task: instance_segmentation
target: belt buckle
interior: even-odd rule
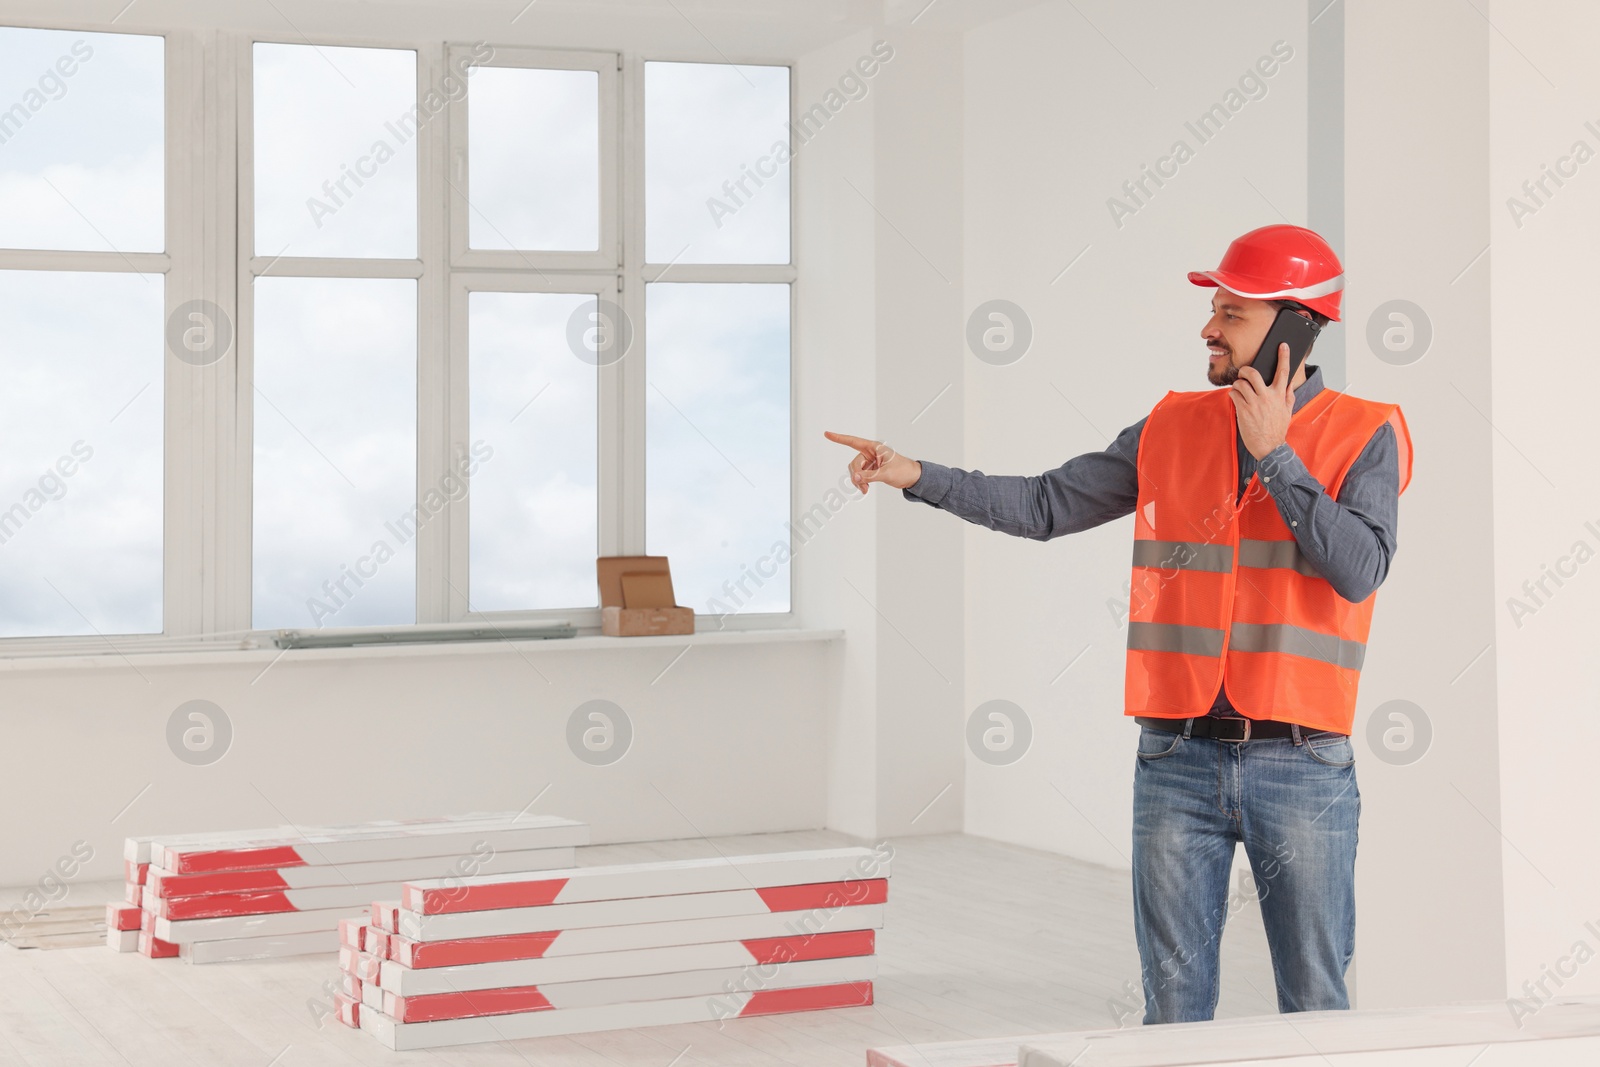
[[[1243,736],[1237,740],[1242,743],[1250,739],[1252,720],[1248,717],[1239,717],[1222,717],[1224,721],[1240,721],[1244,723],[1243,732]],[[1231,741],[1236,739],[1225,739]]]

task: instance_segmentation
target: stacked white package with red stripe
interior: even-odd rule
[[[142,907],[153,851],[161,840],[189,842],[225,841],[239,833],[213,832],[177,835],[165,838],[151,837],[128,837],[124,845],[125,892],[123,901],[107,903],[107,937],[109,946],[118,951],[142,951],[145,955],[160,958],[177,956],[177,946],[154,938],[152,925],[144,919]],[[285,835],[294,833],[294,827],[283,826],[275,828],[244,832],[250,836]]]
[[[114,950],[124,952],[140,951],[141,945],[141,906],[149,869],[147,843],[143,860],[125,859],[125,894],[123,900],[108,902],[106,906],[107,944]],[[157,948],[152,941],[145,955],[158,955]],[[148,840],[131,838],[127,840],[130,848],[136,850],[135,842]],[[159,955],[176,954],[166,952],[162,945]]]
[[[127,893],[124,903],[108,905],[108,942],[114,947],[158,958],[176,956],[198,963],[337,951],[339,920],[367,915],[374,897],[398,895],[407,879],[428,878],[449,882],[490,872],[519,876],[572,866],[575,847],[588,842],[588,827],[572,820],[507,812],[333,826],[270,829],[127,839]]]
[[[398,1050],[869,1005],[876,971],[876,932],[883,922],[892,849],[876,847],[575,868],[532,875],[494,875],[406,882],[397,900],[375,900],[366,923],[349,923],[342,939],[340,1016]]]

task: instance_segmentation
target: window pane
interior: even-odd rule
[[[598,305],[593,295],[474,292],[469,301],[470,435],[478,465],[472,477],[470,501],[470,606],[473,611],[557,609],[598,605],[594,557],[598,556],[597,441],[598,370],[593,355],[581,360],[568,345],[569,323],[588,324]]]
[[[415,621],[415,538],[419,524],[445,521],[441,513],[420,513],[416,506],[416,283],[411,280],[260,278],[255,281],[254,504],[253,623],[258,628],[410,624]]]
[[[164,249],[163,38],[150,36],[0,28],[0,206],[0,248],[158,252]]]
[[[678,284],[664,283],[647,286],[647,552],[669,556],[677,602],[703,613],[789,611],[790,300],[787,284]]]
[[[470,246],[491,249],[595,251],[599,248],[599,80],[597,72],[493,67],[473,68],[468,98],[469,118]]]
[[[350,47],[256,44],[254,50],[255,254],[259,256],[412,258],[417,255],[416,59],[413,51]]]
[[[163,440],[163,279],[158,275],[0,271],[0,380],[0,423],[6,430],[0,457],[0,637],[150,633],[162,630]]]
[[[652,263],[788,263],[790,259],[789,198],[789,68],[767,66],[654,62],[646,64],[646,259]]]

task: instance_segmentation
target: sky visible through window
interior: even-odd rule
[[[789,287],[784,284],[654,284],[648,288],[646,317],[649,351],[647,406],[647,549],[670,558],[677,601],[702,613],[788,611],[789,595]]]
[[[260,256],[413,258],[417,253],[417,179],[416,126],[410,115],[416,101],[416,55],[408,50],[270,44],[257,44],[254,49],[255,253]]]
[[[259,629],[402,624],[415,622],[416,522],[411,511],[416,498],[416,283],[408,279],[257,278],[256,283],[253,620]]]
[[[471,73],[468,113],[468,140],[471,210],[469,217],[470,246],[482,249],[550,250],[599,250],[600,207],[598,73],[591,71],[482,67]]]
[[[475,611],[558,609],[599,604],[594,572],[598,545],[597,436],[598,367],[574,357],[568,342],[568,323],[595,308],[595,297],[575,294],[475,292],[469,302],[470,438],[479,451],[479,467],[472,480],[470,512],[471,546],[471,608]]]
[[[789,611],[790,324],[788,284],[683,284],[664,281],[648,286],[646,305],[647,373],[646,552],[670,557],[677,601],[703,613]],[[776,264],[790,261],[789,88],[788,67],[665,62],[646,63],[646,260],[655,263]]]
[[[162,625],[163,443],[163,277],[157,274],[0,270],[0,372],[0,419],[6,447],[0,450],[0,636],[93,635],[160,632]],[[0,28],[0,235],[0,247],[129,253],[163,251],[163,41],[157,37]]]

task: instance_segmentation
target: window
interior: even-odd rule
[[[670,557],[678,602],[710,615],[789,611],[790,605],[790,285],[790,214],[788,170],[789,69],[784,67],[657,62],[646,64],[646,247],[653,269],[647,291],[647,551]]]
[[[594,571],[598,542],[598,366],[574,355],[568,340],[574,325],[585,331],[597,308],[597,297],[585,293],[472,291],[468,317],[470,384],[470,436],[479,464],[471,482],[471,579],[475,612],[596,606],[598,601]]]
[[[0,396],[10,446],[0,458],[0,638],[193,637],[202,643],[256,629],[407,625],[524,616],[599,627],[594,557],[648,553],[671,557],[678,602],[720,616],[789,611],[791,248],[789,67],[440,42],[426,47],[215,31],[150,35],[0,28],[0,367],[13,387]]]
[[[416,535],[416,282],[405,279],[264,278],[255,281],[254,480],[254,625],[260,629],[399,624],[415,622]]]
[[[417,535],[429,517],[417,511],[417,281],[384,274],[414,273],[418,248],[417,59],[414,51],[259,43],[254,48],[253,113],[255,261],[263,263],[253,282],[253,399],[252,624],[258,628],[388,625],[416,622]]]
[[[0,248],[120,252],[160,252],[164,250],[163,41],[160,37],[0,28],[0,181],[6,207],[0,214]]]
[[[450,140],[451,264],[455,269],[498,268],[540,275],[551,270],[614,270],[618,267],[619,211],[618,206],[619,74],[616,54],[479,47],[450,49],[449,70],[460,73],[465,92],[452,98]]]
[[[790,260],[789,191],[789,71],[787,67],[665,62],[646,63],[646,253],[651,263],[787,264]]]
[[[598,251],[600,247],[600,72],[595,70],[559,70],[513,67],[488,67],[473,72],[467,116],[471,211],[468,232],[472,249]]]
[[[789,534],[789,294],[787,284],[655,284],[649,286],[647,315],[649,361],[647,495],[649,549],[674,561],[674,586],[678,601],[706,614],[788,611]]]
[[[155,633],[163,629],[163,365],[165,280],[164,47],[159,37],[0,28],[0,286],[0,374],[8,386],[0,395],[0,418],[8,442],[0,464],[0,637]]]
[[[257,44],[253,50],[255,250],[257,256],[413,258],[417,250],[416,56],[413,51],[285,44]]]
[[[617,409],[624,384],[599,318],[619,306],[619,67],[616,54],[503,49],[489,56],[456,49],[450,66],[466,70],[469,88],[452,113],[452,157],[459,167],[452,181],[452,373],[466,399],[452,415],[454,450],[472,469],[465,558],[456,559],[450,589],[453,619],[499,613],[547,612],[584,623],[598,614],[595,557],[616,552],[618,513],[612,505],[619,473]]]

